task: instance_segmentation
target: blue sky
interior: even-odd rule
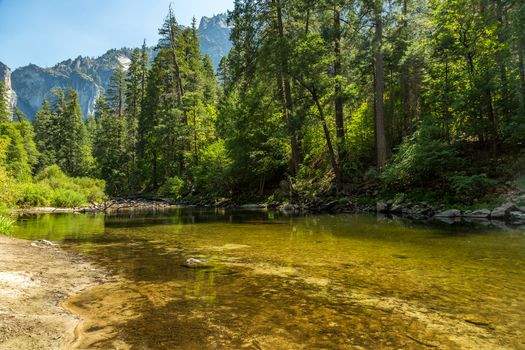
[[[172,2],[178,22],[185,25],[190,24],[194,15],[199,21],[202,16],[211,16],[233,8],[233,0],[0,0],[0,61],[6,64],[12,69],[32,63],[46,67],[51,66],[63,60],[80,56],[99,56],[109,49],[113,48],[141,46],[144,37],[150,45],[156,44],[158,37],[157,32],[167,12],[170,2]]]

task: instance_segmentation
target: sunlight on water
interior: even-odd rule
[[[85,320],[80,327],[76,348],[212,349],[216,348],[241,349],[379,349],[383,348],[504,349],[525,349],[525,233],[474,225],[416,224],[371,216],[353,215],[292,217],[270,212],[180,209],[173,211],[109,216],[97,215],[46,215],[18,222],[15,235],[22,238],[60,240],[70,249],[107,268],[116,278],[70,299],[65,305]],[[191,269],[181,266],[190,257],[206,260],[208,267]]]

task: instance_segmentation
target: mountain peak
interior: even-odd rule
[[[116,66],[120,65],[127,71],[134,48],[123,47],[119,49],[114,48],[107,51],[99,57],[78,56],[73,59],[68,59],[58,63],[52,67],[42,68],[33,64],[19,68],[13,72],[12,78],[14,91],[18,93],[18,101],[17,105],[31,120],[41,107],[43,100],[52,98],[51,90],[56,87],[64,88],[71,87],[78,91],[81,105],[84,116],[93,113],[95,103],[108,86],[111,77]],[[231,29],[227,24],[227,14],[221,14],[211,17],[202,17],[198,31],[202,52],[210,56],[214,67],[217,67],[222,57],[228,54],[231,48],[231,44],[229,38]],[[151,59],[156,55],[152,48],[147,48]]]

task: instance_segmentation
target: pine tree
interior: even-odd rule
[[[127,188],[127,175],[123,166],[125,162],[125,149],[123,148],[124,130],[124,119],[115,114],[112,107],[106,101],[104,97],[100,97],[97,102],[95,118],[97,126],[96,131],[96,141],[93,152],[99,167],[100,175],[107,183],[109,193],[114,194],[124,193]]]
[[[49,166],[57,163],[57,140],[57,133],[56,116],[53,112],[48,101],[44,100],[42,107],[36,114],[33,124],[35,135],[36,146],[39,153],[37,172]]]

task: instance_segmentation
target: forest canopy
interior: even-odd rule
[[[455,200],[469,203],[491,193],[494,184],[503,182],[521,172],[523,143],[525,139],[525,3],[518,0],[318,0],[237,0],[229,15],[233,48],[215,73],[209,56],[201,54],[195,20],[190,28],[181,28],[171,7],[159,30],[160,37],[154,59],[149,58],[146,45],[133,51],[130,68],[116,65],[109,88],[97,102],[95,115],[82,116],[77,91],[57,89],[53,100],[45,101],[32,124],[18,111],[10,112],[4,95],[0,99],[0,177],[2,202],[20,205],[58,204],[59,187],[42,183],[44,178],[59,177],[64,182],[76,183],[99,177],[91,187],[95,193],[79,193],[79,188],[65,186],[74,203],[104,199],[97,187],[104,186],[111,196],[154,195],[175,198],[207,198],[232,197],[307,200],[324,195],[389,196],[407,192],[429,201]],[[48,199],[23,199],[34,196]]]

